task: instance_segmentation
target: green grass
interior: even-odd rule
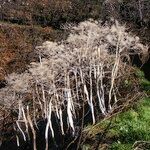
[[[132,145],[133,145],[135,141],[140,141],[138,140],[145,141],[149,141],[150,139],[150,98],[146,97],[147,98],[144,98],[140,101],[132,108],[126,112],[124,112],[115,117],[115,118],[112,123],[113,126],[115,126],[111,129],[109,131],[107,136],[113,139],[113,141],[110,147],[110,150],[132,150]],[[150,94],[150,81],[144,78],[144,73],[141,71],[139,70],[138,69],[136,74],[139,79],[140,85],[142,90],[149,96]]]
[[[114,142],[116,143],[113,143],[110,149],[113,150],[131,150],[132,148],[132,144],[123,144],[119,142]]]
[[[133,150],[132,145],[137,141],[150,141],[150,98],[148,97],[150,94],[150,81],[144,78],[144,75],[142,71],[138,70],[136,74],[139,79],[140,87],[146,94],[148,96],[142,99],[136,104],[131,108],[125,112],[123,112],[117,115],[112,118],[111,125],[106,134],[106,142],[109,146],[109,150]],[[109,124],[111,120],[107,119],[109,120],[105,120],[101,121],[95,125],[86,127],[84,131],[88,131],[89,136],[94,137],[99,134],[101,134]],[[90,150],[90,147],[86,149]],[[126,81],[126,83],[130,83],[128,82]],[[144,149],[147,150],[149,149]]]
[[[131,150],[134,143],[136,141],[140,140],[145,141],[149,141],[150,139],[150,98],[146,98],[142,100],[141,100],[135,107],[126,112],[119,114],[112,123],[114,127],[111,129],[109,131],[107,136],[113,138],[114,138],[114,140],[112,144],[110,149],[113,150]]]
[[[145,80],[144,73],[138,69],[137,70],[136,74],[139,79],[140,85],[142,90],[145,91],[149,96],[150,94],[150,80],[149,82],[146,78]]]
[[[146,97],[139,101],[134,107],[129,110],[125,112],[123,112],[114,117],[112,120],[111,126],[106,135],[106,141],[108,141],[109,145],[109,150],[133,150],[132,147],[133,144],[137,141],[150,141],[150,98]],[[99,133],[103,132],[103,131],[108,125],[110,121],[111,120],[107,120],[105,121],[99,122],[99,123],[93,126],[90,126],[85,129],[85,131],[88,130],[90,131],[88,133],[93,137],[97,135]],[[88,147],[82,149],[84,150],[90,150],[90,146],[88,144]],[[149,149],[144,149],[147,150]]]

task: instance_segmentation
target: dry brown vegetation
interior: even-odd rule
[[[125,27],[120,25],[117,21],[110,25],[109,24],[101,25],[101,22],[97,22],[92,20],[83,22],[76,26],[71,27],[71,32],[66,40],[59,42],[44,42],[42,46],[38,46],[35,51],[39,57],[38,62],[32,62],[27,70],[21,74],[13,73],[7,76],[6,80],[8,84],[5,88],[2,89],[0,93],[1,100],[1,109],[2,123],[10,117],[14,119],[12,122],[17,140],[18,147],[20,144],[18,134],[21,133],[23,140],[27,141],[29,137],[29,128],[32,133],[34,150],[36,150],[36,127],[38,127],[38,120],[42,119],[46,120],[45,136],[46,144],[45,150],[47,150],[49,137],[54,137],[59,133],[55,133],[52,113],[58,121],[57,124],[59,128],[59,132],[64,135],[68,132],[74,134],[80,131],[76,128],[76,124],[78,121],[81,129],[82,129],[84,122],[84,116],[90,110],[89,115],[93,124],[104,117],[111,115],[114,110],[119,112],[119,107],[131,99],[139,98],[140,94],[139,95],[140,90],[138,84],[138,79],[134,75],[135,71],[130,65],[130,56],[136,54],[143,57],[148,51],[148,47],[140,43],[139,37],[131,35],[127,33]],[[84,109],[85,105],[89,109],[86,113]],[[81,114],[83,117],[83,122],[80,123]],[[2,126],[1,131],[4,131],[4,126]]]
[[[39,26],[20,26],[16,24],[12,25],[7,23],[1,23],[0,26],[0,44],[1,42],[0,49],[0,65],[1,71],[0,69],[1,79],[4,79],[4,75],[11,73],[15,71],[20,72],[24,71],[28,63],[29,64],[32,60],[36,60],[36,56],[33,53],[34,48],[35,50],[35,46],[40,45],[43,41],[48,40],[59,40],[62,34],[61,31],[54,30],[51,28],[49,27],[48,29],[47,27],[43,28]]]
[[[144,42],[149,43],[150,41],[149,30],[148,25],[149,27],[149,4],[150,2],[147,0],[142,1],[140,0],[138,2],[134,0],[132,2],[127,0],[115,1],[104,1],[100,0],[96,1],[92,1],[68,0],[58,0],[54,1],[50,0],[45,0],[41,1],[37,0],[30,1],[20,0],[10,1],[2,0],[0,4],[0,20],[2,21],[0,24],[0,33],[1,49],[3,54],[0,57],[2,58],[0,63],[0,67],[8,73],[12,72],[17,68],[23,70],[25,62],[28,62],[27,57],[30,57],[29,53],[35,48],[35,46],[42,42],[42,41],[58,39],[62,39],[63,35],[58,34],[57,35],[58,31],[51,30],[51,26],[58,28],[60,27],[62,23],[71,22],[79,22],[84,20],[88,18],[100,18],[105,21],[112,17],[114,17],[120,20],[125,22],[129,22],[130,29],[136,34],[141,37]],[[8,51],[8,55],[6,59],[4,57],[4,53],[6,54]],[[17,23],[13,25],[7,23]],[[7,66],[5,70],[2,66]],[[12,56],[16,55],[15,60]],[[144,26],[140,29],[139,26]],[[18,24],[22,25],[22,26],[16,25]],[[29,25],[25,27],[24,25]],[[42,26],[45,27],[45,28],[40,27]],[[3,74],[3,71],[0,72]]]
[[[103,20],[102,24],[107,21],[110,21],[111,16],[122,22],[127,23],[128,27],[128,31],[132,30],[136,35],[140,36],[142,41],[149,44],[150,40],[150,34],[149,30],[150,20],[150,8],[149,10],[150,0],[135,0],[131,1],[127,0],[105,0],[107,1],[99,0],[95,1],[89,0],[8,0],[10,1],[1,0],[0,5],[0,80],[0,85],[2,89],[6,84],[5,77],[14,72],[21,74],[20,77],[18,74],[14,74],[14,81],[18,78],[22,78],[22,73],[30,66],[28,66],[31,62],[37,62],[39,57],[39,53],[36,53],[35,48],[37,46],[42,45],[38,52],[42,54],[41,58],[46,68],[51,70],[51,66],[43,58],[51,57],[60,55],[56,53],[60,45],[64,45],[69,49],[71,49],[75,46],[66,46],[71,41],[63,41],[67,43],[53,43],[49,42],[42,44],[45,41],[59,41],[66,37],[69,31],[63,30],[55,30],[56,28],[60,29],[64,23],[68,22],[78,23],[89,18],[100,18]],[[105,111],[103,103],[100,107],[97,102],[98,108],[104,115],[108,113],[111,107],[108,104],[108,99],[112,102],[109,102],[113,105],[116,94],[120,100],[115,104],[119,105],[128,99],[130,99],[139,90],[138,81],[135,75],[135,70],[130,66],[124,65],[124,61],[119,64],[119,75],[114,74],[114,80],[112,77],[112,83],[106,84],[110,92],[105,95],[107,102],[105,102],[106,106]],[[17,135],[13,132],[19,131],[18,128],[13,126],[17,120],[21,125],[25,123],[30,127],[34,136],[34,128],[32,128],[32,124],[36,125],[36,119],[38,120],[38,117],[48,118],[49,108],[44,104],[42,95],[40,94],[40,100],[35,104],[40,111],[35,120],[34,115],[34,111],[29,110],[29,112],[25,106],[26,116],[27,120],[20,123],[18,117],[18,103],[13,103],[11,100],[6,102],[5,107],[2,106],[0,118],[3,118],[3,122],[0,127],[3,139],[12,137],[12,134]],[[87,69],[80,71],[85,71],[85,80],[88,91],[82,89],[79,89],[84,91],[84,99],[89,106],[92,112],[93,110],[91,101],[87,101],[90,94],[90,82],[89,73],[93,71],[94,67],[90,70],[87,70],[91,67],[89,63],[91,61],[87,57],[95,56],[91,48],[90,54],[86,54],[82,65]],[[77,56],[74,61],[70,63],[64,61],[64,58],[74,58],[74,54],[67,52],[67,53],[63,51],[67,56],[62,55],[62,58],[54,60],[57,70],[56,69],[57,75],[56,79],[66,72],[60,68],[67,65],[70,67],[77,66],[78,58]],[[110,81],[111,72],[107,74],[112,69],[113,64],[118,64],[114,57],[110,57],[106,54],[104,61],[104,66],[98,66],[105,70],[102,74],[106,73],[107,77],[103,79],[105,83]],[[29,105],[32,109],[34,104],[31,93],[35,90],[34,87],[37,80],[34,80],[34,84],[32,84],[32,92],[31,91],[27,94],[23,95],[25,99],[23,106]],[[40,74],[44,70],[37,70],[38,63],[33,63],[31,70],[34,69]],[[126,53],[121,54],[121,61],[122,61],[122,57],[129,61],[128,52],[128,47]],[[69,81],[71,84],[71,89],[74,89],[75,78],[73,76]],[[76,39],[77,47],[86,39],[86,35],[82,40]],[[7,92],[12,96],[11,88],[2,91],[5,92],[0,96]],[[112,52],[117,46],[112,45],[108,48]],[[103,116],[95,117],[92,115],[93,121],[98,120]],[[143,55],[143,51],[137,51],[132,55],[136,54],[139,55],[139,52]],[[42,90],[41,83],[38,87],[40,93]],[[47,53],[51,49],[52,53],[47,57]],[[82,75],[79,75],[78,79],[82,81]],[[74,129],[70,119],[69,125]],[[32,83],[34,78],[29,78]],[[60,83],[55,87],[56,88],[60,87]],[[24,83],[19,85],[19,90],[21,87]],[[47,126],[50,127],[50,119]],[[129,88],[128,83],[133,85]],[[46,90],[50,88],[46,85]],[[81,102],[76,107],[81,106]],[[99,114],[99,110],[94,113]],[[15,98],[19,101],[20,97]],[[12,111],[11,106],[15,107]],[[141,44],[138,49],[141,50]],[[122,81],[128,81],[124,84]],[[61,88],[64,86],[61,82]],[[97,95],[94,93],[94,99]],[[133,94],[129,92],[133,90]],[[49,105],[49,97],[47,102]],[[114,109],[114,111],[118,111],[118,109]],[[50,48],[52,45],[54,49]],[[46,74],[51,72],[45,72]],[[22,82],[19,79],[18,82]],[[113,95],[111,100],[111,94]],[[24,134],[24,130],[21,134]],[[89,46],[90,44],[85,43]],[[78,32],[75,27],[76,32]],[[74,38],[74,33],[72,39]],[[127,82],[132,81],[131,83]],[[83,50],[85,50],[83,46]],[[95,82],[95,80],[91,82]],[[75,94],[75,90],[73,94]],[[60,104],[58,104],[59,108]]]
[[[97,17],[100,13],[101,9],[100,8],[101,1],[88,1],[82,0],[84,1],[72,0],[54,0],[56,1],[50,0],[45,0],[41,1],[39,0],[29,1],[31,0],[25,1],[19,0],[15,1],[15,2],[10,0],[9,2],[5,0],[3,0],[1,4],[1,20],[13,22],[21,24],[39,24],[43,26],[51,25],[52,26],[58,27],[62,23],[73,21],[74,22],[78,21],[77,22],[81,21],[90,17]]]
[[[106,1],[100,0],[95,1],[87,0],[41,0],[43,1],[37,0],[18,0],[12,1],[14,0],[5,1],[7,0],[2,0],[1,2],[0,9],[1,13],[0,16],[1,20],[8,21],[13,22],[11,23],[28,24],[39,24],[43,26],[48,26],[46,25],[54,26],[58,28],[61,24],[61,23],[70,22],[77,22],[82,21],[88,18],[93,18],[97,19],[98,18],[109,19],[111,16],[124,21],[128,21],[140,25],[148,26],[150,22],[149,21],[150,16],[149,7],[150,3],[149,0],[134,0],[130,1],[126,0],[104,0]]]

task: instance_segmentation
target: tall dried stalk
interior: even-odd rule
[[[68,123],[68,127],[73,134],[74,135],[76,131],[75,123],[78,119],[78,114],[83,104],[88,105],[94,125],[97,120],[97,115],[101,113],[104,117],[109,115],[113,108],[121,98],[120,93],[122,89],[118,89],[123,82],[122,80],[129,79],[130,73],[125,71],[131,67],[121,58],[128,58],[132,54],[145,54],[148,48],[140,43],[139,38],[129,34],[125,31],[125,27],[116,22],[112,25],[107,24],[103,26],[97,21],[85,21],[71,28],[71,32],[69,36],[66,40],[59,43],[45,41],[42,46],[37,47],[36,51],[39,55],[39,62],[32,62],[27,72],[20,74],[12,74],[7,77],[9,92],[5,89],[0,91],[0,95],[3,100],[3,105],[6,105],[12,101],[11,93],[16,92],[16,97],[13,101],[17,104],[14,107],[15,110],[19,110],[18,119],[16,122],[18,128],[23,136],[24,140],[26,140],[26,136],[25,132],[29,135],[29,129],[30,127],[33,135],[33,141],[34,149],[36,150],[36,134],[35,127],[37,126],[36,121],[39,117],[47,120],[45,132],[46,150],[48,149],[48,145],[49,135],[55,138],[52,116],[53,112],[58,119],[61,131],[64,136],[65,133],[64,124]],[[31,98],[32,104],[24,103],[26,93],[34,96]],[[19,122],[25,123],[26,130],[27,131],[23,131]],[[63,119],[65,110],[67,113],[67,123]],[[9,95],[5,97],[6,91]],[[137,86],[132,85],[134,89]],[[25,113],[25,108],[27,108]]]

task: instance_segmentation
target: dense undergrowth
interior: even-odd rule
[[[67,37],[62,34],[62,29],[61,31],[55,30],[50,27],[56,28],[60,30],[64,23],[77,23],[86,19],[89,18],[101,19],[104,22],[109,21],[111,17],[128,24],[129,30],[133,32],[138,35],[143,42],[149,44],[150,40],[149,23],[150,14],[149,10],[150,0],[143,0],[135,1],[137,0],[130,1],[126,0],[108,1],[97,0],[97,1],[92,0],[88,1],[82,0],[62,0],[64,1],[56,0],[57,1],[45,0],[40,1],[38,0],[30,1],[14,0],[2,0],[0,4],[0,41],[1,43],[0,48],[2,52],[0,54],[0,87],[5,85],[4,78],[7,74],[11,73],[17,69],[17,73],[26,70],[26,63],[31,62],[30,60],[36,59],[31,56],[35,55],[32,52],[35,46],[40,44],[46,40],[51,40],[53,41]],[[142,69],[149,75],[147,67]],[[141,64],[138,60],[137,64]]]
[[[10,1],[2,0],[0,6],[1,15],[0,13],[0,19],[4,21],[9,21],[13,23],[24,24],[38,24],[44,26],[52,26],[58,28],[63,24],[61,23],[72,22],[79,22],[85,20],[89,18],[98,19],[108,19],[112,16],[116,18],[117,19],[119,19],[136,23],[141,26],[141,25],[148,26],[149,22],[149,17],[150,12],[149,11],[149,7],[150,3],[149,0],[137,0],[139,1],[133,0],[132,1],[126,0],[72,0],[58,0],[54,1],[50,0],[36,0],[32,1],[28,0],[15,0],[17,1],[8,0]]]
[[[104,120],[93,126],[90,126],[85,128],[85,132],[87,133],[90,138],[86,137],[88,142],[86,145],[86,141],[82,149],[85,150],[89,150],[94,149],[94,145],[98,145],[97,144],[93,144],[94,140],[98,139],[98,135],[102,135],[100,140],[101,140],[98,144],[99,149],[120,150],[133,150],[138,147],[142,149],[143,150],[149,150],[150,148],[150,126],[149,128],[150,120],[150,100],[149,96],[150,92],[150,81],[144,78],[144,73],[139,70],[137,70],[137,76],[139,77],[140,83],[142,89],[145,93],[145,96],[139,101],[131,105],[128,105],[126,109],[120,112],[114,116],[109,119]],[[94,139],[91,142],[90,139]],[[145,142],[146,144],[143,143]]]
[[[149,10],[150,0],[135,0],[131,1],[127,0],[110,0],[105,1],[99,0],[95,1],[89,0],[55,0],[57,1],[46,0],[38,1],[40,0],[29,1],[17,0],[13,1],[2,0],[0,4],[0,88],[1,97],[0,106],[1,111],[0,116],[0,142],[12,140],[15,145],[19,144],[19,138],[21,140],[20,144],[24,143],[22,139],[27,140],[30,144],[35,146],[34,140],[31,139],[36,137],[35,132],[40,125],[41,118],[44,118],[45,124],[42,130],[43,146],[46,138],[52,135],[53,129],[51,125],[51,118],[49,118],[52,105],[59,107],[59,112],[56,107],[51,111],[57,114],[52,113],[52,117],[59,118],[54,121],[59,127],[53,132],[63,133],[63,120],[65,125],[69,130],[65,130],[70,138],[62,149],[67,147],[69,143],[73,143],[78,149],[79,145],[85,149],[95,149],[99,147],[102,149],[130,150],[136,140],[148,141],[150,139],[148,127],[149,121],[149,97],[144,99],[135,106],[133,106],[145,90],[148,97],[150,93],[150,86],[149,81],[145,79],[143,73],[130,66],[134,64],[141,67],[150,54],[141,52],[141,46],[146,42],[149,46],[150,38],[149,22],[150,14]],[[106,33],[102,38],[101,43],[95,40],[98,46],[103,45],[106,41],[110,42],[108,47],[102,47],[109,51],[110,59],[103,59],[104,65],[100,64],[101,79],[100,96],[99,102],[96,103],[96,97],[99,98],[99,94],[95,92],[95,87],[98,78],[91,81],[90,78],[99,76],[99,69],[93,65],[89,67],[86,66],[92,61],[87,57],[97,56],[92,52],[86,56],[87,50],[81,55],[84,57],[76,57],[71,51],[66,53],[63,49],[63,45],[69,50],[75,47],[81,47],[85,46],[86,48],[92,44],[92,35],[95,39],[95,34],[87,33],[90,37],[85,45],[84,44],[87,35],[82,39],[78,29],[76,27],[74,33],[77,36],[75,40],[71,36],[70,41],[60,41],[66,39],[68,34],[68,27],[72,26],[88,18],[101,19],[102,26],[107,28],[111,32],[106,26],[110,26],[114,23],[112,17],[128,25],[127,33],[131,31],[137,35],[140,36],[140,43],[133,43],[134,39],[139,40],[135,35],[133,39],[128,38],[127,43],[121,46],[128,48],[128,42],[131,47],[127,50],[120,48],[124,51],[115,57],[122,61],[117,75],[115,74],[116,68],[111,70],[112,66],[117,66],[117,62],[114,58],[115,51],[117,43],[113,44],[112,39]],[[71,88],[73,92],[65,91],[66,95],[72,94],[75,100],[75,93],[81,94],[78,103],[69,104],[66,99],[70,98],[63,94],[55,91],[58,87],[49,88],[49,81],[45,80],[44,73],[50,78],[48,69],[58,73],[56,77],[57,83],[62,89],[66,86]],[[89,122],[98,124],[92,126],[92,133],[85,138],[81,131]],[[63,69],[66,65],[70,66],[72,74],[68,78],[63,80],[63,73],[66,74]],[[146,74],[146,77],[149,78],[149,62],[147,62],[146,68],[142,68]],[[51,104],[49,96],[54,89],[54,96],[57,100]],[[46,59],[51,57],[54,61],[55,70],[51,70],[51,64]],[[102,122],[97,123],[100,120],[105,117],[109,117],[113,119]],[[138,61],[129,62],[131,57],[137,55]],[[72,130],[76,131],[77,139],[73,141],[72,134]],[[64,144],[65,138],[59,134],[55,137],[61,137],[62,141],[59,146]],[[40,68],[39,61],[44,64],[46,71],[42,74],[44,68]],[[81,66],[81,69],[73,70],[74,64]],[[31,86],[28,89],[20,87],[27,85],[28,80]],[[74,83],[80,84],[78,93],[75,88]],[[61,108],[66,116],[61,121]],[[65,99],[61,104],[57,103],[60,98]],[[86,103],[85,110],[83,109],[82,100]],[[66,55],[60,57],[59,50]],[[23,103],[18,103],[22,98],[24,99]],[[48,103],[44,104],[45,96]],[[49,42],[41,43],[48,40],[55,42]],[[65,23],[72,23],[66,27]],[[68,110],[65,113],[65,104]],[[76,111],[72,110],[74,104]],[[47,125],[47,130],[45,133],[45,125]],[[70,58],[72,59],[70,64],[68,63]],[[30,92],[22,92],[30,89]],[[79,59],[83,61],[80,65]],[[23,75],[25,69],[27,74]],[[53,144],[57,145],[59,140]],[[69,42],[74,42],[73,46]],[[35,91],[40,93],[35,95]],[[57,98],[57,93],[61,97]],[[13,102],[14,98],[18,101]],[[80,73],[74,74],[80,70]],[[82,77],[82,71],[85,73]],[[81,114],[84,111],[85,116]],[[37,45],[38,49],[34,50]],[[133,44],[137,45],[133,48]],[[139,58],[143,55],[143,59]],[[58,56],[57,59],[53,56]],[[98,62],[94,61],[95,65]],[[76,122],[73,125],[72,121]],[[61,61],[65,59],[68,61]],[[50,121],[47,122],[45,118]],[[43,83],[45,84],[43,89]],[[37,109],[35,112],[35,106]],[[38,74],[37,76],[34,71]]]
[[[114,139],[113,144],[112,144],[110,149],[116,149],[121,150],[132,149],[133,144],[137,141],[149,141],[150,139],[150,126],[149,128],[150,120],[150,98],[144,98],[133,108],[128,111],[117,116],[114,121],[113,124],[115,127],[110,130],[110,136],[114,137]],[[143,146],[142,148],[145,149],[150,149],[150,144],[147,148]],[[117,142],[114,142],[115,141]]]
[[[12,124],[16,139],[17,145],[20,146],[20,135],[25,142],[33,137],[33,149],[36,150],[37,144],[37,136],[36,132],[38,128],[38,120],[45,120],[45,126],[44,133],[45,141],[45,149],[51,148],[51,144],[49,142],[50,138],[54,138],[54,142],[58,134],[63,137],[64,135],[69,134],[76,139],[75,136],[79,137],[78,148],[80,144],[80,140],[83,126],[87,124],[85,117],[87,113],[90,119],[88,122],[94,124],[101,119],[112,115],[122,110],[125,106],[141,97],[138,75],[136,75],[136,70],[131,65],[130,56],[137,54],[144,60],[148,50],[148,47],[140,43],[139,37],[135,36],[130,33],[126,32],[126,28],[122,26],[116,21],[112,24],[103,24],[99,21],[90,20],[90,21],[81,22],[78,26],[66,26],[70,31],[68,38],[59,42],[46,42],[36,48],[35,52],[39,58],[36,62],[32,62],[26,71],[22,73],[12,73],[6,77],[7,86],[0,91],[1,103],[0,102],[1,112],[0,116],[7,116],[7,118],[13,118]],[[3,134],[7,130],[2,123],[0,130]],[[54,120],[56,120],[59,132],[56,132],[56,126],[54,126]],[[5,122],[6,118],[4,117],[1,119]],[[62,143],[61,147],[66,148]],[[71,146],[69,143],[67,147]],[[31,131],[32,136],[30,134]]]
[[[52,28],[43,28],[39,26],[29,26],[23,25],[21,26],[17,24],[13,24],[13,25],[6,23],[0,23],[0,44],[1,42],[0,49],[0,69],[0,75],[1,75],[0,79],[4,79],[4,77],[5,75],[13,72],[16,71],[21,73],[22,72],[27,68],[27,66],[30,62],[35,60],[36,62],[36,57],[34,53],[33,52],[36,46],[42,44],[43,41],[48,40],[54,41],[55,40],[60,40],[63,36],[62,37],[62,32],[57,30],[53,30]]]

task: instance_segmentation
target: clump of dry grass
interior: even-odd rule
[[[38,46],[36,50],[39,56],[39,62],[33,62],[31,63],[27,72],[20,74],[12,74],[7,77],[8,84],[7,88],[1,90],[0,95],[2,108],[8,109],[8,107],[15,110],[18,114],[15,129],[20,131],[25,141],[29,134],[29,129],[30,127],[33,135],[34,147],[36,150],[36,138],[35,127],[38,126],[37,123],[38,118],[43,118],[47,120],[45,132],[46,148],[48,150],[48,137],[50,133],[54,139],[55,135],[53,128],[52,112],[58,118],[62,134],[65,134],[64,124],[68,124],[68,128],[72,131],[73,135],[77,131],[74,123],[78,117],[78,111],[87,103],[92,115],[93,125],[97,120],[97,115],[101,113],[104,117],[109,115],[121,100],[134,96],[138,89],[135,84],[131,85],[132,93],[125,89],[124,81],[129,79],[133,69],[129,64],[131,55],[137,54],[141,56],[147,52],[147,47],[140,43],[139,38],[127,33],[125,27],[120,25],[117,21],[112,25],[107,24],[103,25],[99,22],[90,20],[81,23],[77,26],[70,27],[71,32],[67,39],[58,43],[47,41],[41,46]],[[63,118],[63,114],[66,110],[67,114],[67,122],[64,122]],[[27,94],[31,97],[29,102],[25,101]],[[26,128],[24,131],[21,127],[22,122]],[[10,92],[6,92],[8,88]]]

